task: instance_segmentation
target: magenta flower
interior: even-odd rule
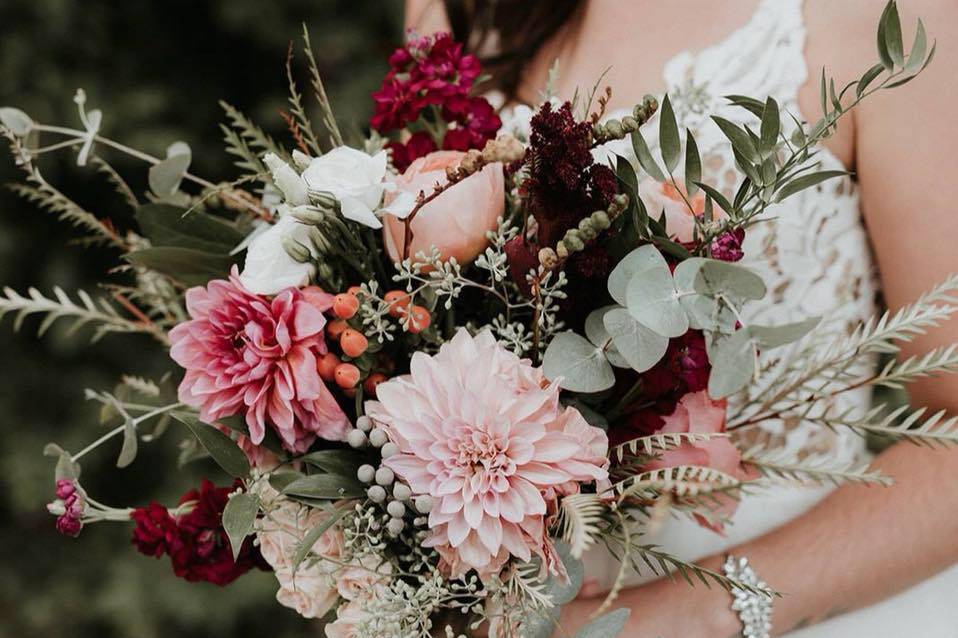
[[[286,449],[296,453],[304,452],[317,436],[329,440],[343,440],[349,427],[347,418],[318,374],[317,359],[328,351],[323,333],[326,322],[323,312],[331,306],[332,296],[315,289],[287,288],[271,299],[245,291],[234,270],[229,280],[213,280],[205,287],[195,287],[186,292],[187,308],[192,319],[176,326],[170,331],[171,357],[187,371],[178,391],[180,401],[199,409],[201,418],[210,423],[230,415],[243,414],[249,429],[250,441],[261,445],[268,426],[275,430]]]
[[[429,495],[434,502],[429,517],[430,536],[423,544],[437,549],[454,577],[474,568],[484,577],[498,572],[511,555],[525,561],[537,553],[547,565],[554,564],[552,547],[545,533],[546,516],[559,495],[577,492],[581,484],[608,479],[607,439],[603,430],[590,426],[576,409],[559,405],[559,384],[547,382],[540,370],[498,345],[488,330],[473,338],[464,328],[433,357],[419,352],[413,355],[410,375],[395,378],[376,387],[379,402],[367,402],[367,414],[384,428],[401,451],[383,461],[419,495]]]

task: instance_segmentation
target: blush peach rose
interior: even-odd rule
[[[413,237],[408,255],[414,258],[418,252],[429,254],[433,245],[439,250],[444,260],[454,258],[461,264],[470,263],[488,246],[487,232],[496,229],[498,218],[504,214],[504,181],[501,163],[491,163],[452,187],[421,208],[411,223]],[[404,240],[404,218],[410,213],[420,192],[428,196],[437,184],[447,184],[446,169],[457,167],[466,153],[451,151],[438,151],[415,160],[402,175],[393,178],[394,192],[388,195],[389,202],[383,210],[384,242],[390,257],[394,262],[401,260]]]
[[[678,188],[670,182],[659,182],[651,178],[647,178],[638,184],[638,195],[647,208],[650,216],[658,219],[664,210],[667,232],[674,240],[684,244],[694,240],[695,218],[703,215],[705,210],[705,194],[699,189],[694,196],[689,196],[682,181],[678,181]],[[728,217],[716,204],[713,210],[714,219],[718,220]]]

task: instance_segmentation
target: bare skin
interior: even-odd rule
[[[897,480],[893,488],[841,487],[804,515],[729,552],[748,557],[764,580],[787,596],[775,602],[775,635],[883,600],[958,562],[958,450],[931,452],[904,444],[889,448],[874,465]],[[885,302],[892,310],[910,302],[958,268],[958,210],[958,133],[951,116],[958,94],[958,4],[950,0],[903,0],[900,8],[908,46],[918,15],[939,44],[936,59],[921,77],[906,86],[873,96],[844,120],[826,146],[858,177],[866,226],[877,259]],[[579,18],[548,44],[528,66],[519,97],[533,103],[554,58],[560,60],[559,96],[570,97],[577,86],[589,86],[610,65],[607,81],[616,91],[610,108],[629,107],[645,94],[663,92],[661,69],[666,61],[685,48],[696,51],[723,39],[750,18],[757,0],[716,3],[709,0],[671,0],[667,2],[592,0]],[[877,61],[873,34],[885,0],[806,0],[804,9],[807,32],[806,57],[810,80],[800,91],[800,108],[812,118],[819,112],[817,78],[824,65],[840,87]],[[725,591],[662,581],[624,591],[615,604],[634,610],[624,635],[635,637],[733,637],[741,634]],[[908,387],[915,404],[958,413],[958,377],[948,376],[923,380]],[[431,0],[407,0],[407,23],[424,33],[446,27],[441,3]],[[902,349],[905,356],[958,341],[958,320],[954,320]],[[596,607],[597,600],[579,599],[564,608],[559,635],[573,635]],[[715,570],[722,563],[719,555],[700,562]]]

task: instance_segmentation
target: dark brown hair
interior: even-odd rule
[[[484,71],[491,74],[490,87],[502,91],[508,99],[515,98],[522,76],[523,68],[536,54],[576,13],[584,3],[580,0],[445,0],[444,4],[454,37],[465,44],[468,51],[478,54],[483,63]]]

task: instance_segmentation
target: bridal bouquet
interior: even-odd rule
[[[708,184],[693,134],[680,132],[670,99],[647,97],[621,120],[605,116],[610,91],[594,90],[563,103],[546,88],[541,106],[517,108],[510,122],[480,93],[481,65],[447,34],[412,39],[392,54],[366,138],[347,143],[337,126],[305,32],[305,53],[322,126],[315,128],[288,62],[290,148],[269,137],[243,114],[225,103],[224,142],[242,174],[233,182],[218,185],[190,173],[191,150],[178,141],[159,159],[105,137],[101,111],[88,109],[83,91],[75,95],[81,129],[40,124],[16,108],[0,109],[3,130],[25,179],[13,189],[121,256],[99,294],[3,290],[0,313],[43,314],[40,333],[58,319],[95,327],[94,339],[114,333],[144,333],[170,353],[170,374],[155,380],[125,376],[114,389],[86,390],[87,399],[101,403],[106,433],[78,452],[51,443],[44,452],[56,459],[55,498],[48,507],[61,534],[76,537],[90,523],[116,520],[132,526],[132,545],[145,555],[168,558],[177,577],[225,585],[252,569],[272,570],[278,582],[277,600],[306,617],[324,619],[326,636],[551,636],[562,604],[575,597],[584,577],[580,557],[594,545],[619,557],[623,572],[581,637],[617,636],[629,611],[609,611],[627,568],[671,572],[728,588],[756,588],[682,561],[642,539],[666,515],[690,516],[719,532],[745,490],[773,482],[888,482],[875,471],[822,458],[789,459],[779,448],[745,447],[736,433],[764,420],[789,418],[927,444],[958,442],[954,418],[877,407],[864,414],[835,413],[830,399],[855,387],[900,385],[916,377],[958,369],[955,346],[860,373],[864,363],[958,311],[958,279],[952,277],[911,306],[843,333],[822,316],[780,326],[750,323],[743,309],[767,296],[763,278],[742,264],[744,238],[777,202],[844,172],[818,169],[814,150],[848,110],[876,91],[906,83],[933,57],[921,24],[907,54],[893,2],[879,26],[879,63],[841,90],[822,76],[822,118],[808,125],[781,110],[773,98],[728,97],[753,119],[748,125],[713,116],[734,151],[740,173],[733,193]],[[164,435],[182,437],[181,463],[214,461],[229,479],[205,480],[174,505],[153,502],[126,509],[101,503],[82,486],[80,461],[99,445],[118,446],[117,467],[133,464],[139,449]],[[137,230],[125,232],[83,208],[43,178],[37,157],[65,147],[109,179],[134,212]],[[127,153],[147,162],[149,191],[137,194],[108,162],[110,153]],[[617,140],[631,145],[638,164],[608,151]]]

